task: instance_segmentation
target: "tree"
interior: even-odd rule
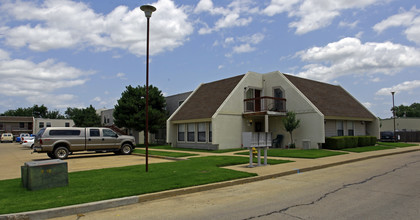
[[[74,121],[76,127],[100,127],[101,125],[101,120],[100,116],[96,114],[96,110],[90,105],[89,107],[85,109],[81,108],[70,108],[69,106],[65,112],[66,116]]]
[[[291,146],[294,146],[293,139],[293,133],[292,135],[293,130],[297,129],[300,125],[300,120],[298,119],[296,119],[296,115],[294,112],[290,111],[286,113],[286,117],[284,118],[283,119],[283,124],[285,128],[286,131],[290,133],[291,141]]]
[[[409,106],[399,105],[401,106],[397,106],[393,109],[395,109],[395,113],[397,117],[420,117],[420,103],[414,103]],[[392,108],[391,111],[393,110]]]
[[[146,93],[146,86],[138,86],[135,88],[130,85],[126,87],[126,91],[123,92],[121,98],[118,100],[113,113],[114,119],[114,123],[119,127],[124,127],[138,131],[142,131],[145,130],[145,125],[146,121],[145,116],[145,109],[146,103],[145,99]],[[167,113],[165,109],[166,103],[161,91],[156,87],[149,85],[149,98],[148,117],[149,133],[156,133],[158,129],[164,127],[166,122],[167,117]]]
[[[39,118],[59,119],[63,119],[64,117],[58,110],[54,111],[48,111],[48,108],[42,104],[41,106],[35,105],[33,107],[23,108],[19,108],[15,110],[8,110],[1,114],[3,116],[23,116]]]

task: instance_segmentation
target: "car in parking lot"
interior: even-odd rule
[[[28,133],[22,133],[19,135],[20,136],[16,138],[16,142],[23,143],[25,137],[29,137],[32,136]]]
[[[90,128],[70,127],[46,127],[48,128],[43,128],[36,134],[33,148],[35,153],[47,153],[48,156],[53,159],[65,159],[74,152],[83,151],[108,152],[113,152],[116,154],[120,154],[127,155],[131,154],[133,150],[136,146],[134,136],[119,135],[112,130],[108,128],[88,127]]]
[[[22,147],[27,147],[32,149],[34,145],[34,141],[35,137],[25,137],[25,139],[22,144]]]
[[[1,134],[0,142],[2,143],[5,142],[13,142],[13,134],[11,133],[5,133]]]

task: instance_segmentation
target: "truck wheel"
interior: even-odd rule
[[[63,159],[62,160],[67,158],[69,154],[69,152],[67,148],[65,147],[57,147],[54,152],[54,154],[55,158],[59,159]]]
[[[123,144],[123,147],[122,145],[120,152],[122,153],[120,154],[126,155],[130,155],[132,153],[132,149],[133,150],[131,145],[129,144]]]
[[[55,159],[55,157],[53,153],[47,153],[47,154],[51,159]]]

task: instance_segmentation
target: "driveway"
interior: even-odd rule
[[[111,153],[77,152],[71,155],[65,160],[68,164],[68,168],[69,172],[116,167],[145,164],[145,157],[134,155],[116,155]],[[35,153],[31,154],[32,150],[22,146],[18,143],[0,143],[0,180],[17,178],[21,178],[21,166],[23,166],[25,162],[34,161],[47,160],[51,159],[44,153]],[[154,163],[169,162],[170,160],[154,158],[149,158],[149,164]]]

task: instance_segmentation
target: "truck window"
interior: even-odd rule
[[[80,134],[80,130],[50,130],[49,133],[50,136],[69,136],[67,135],[74,136],[79,136]]]
[[[90,136],[93,137],[99,137],[100,135],[99,129],[90,129]]]
[[[117,136],[116,133],[111,130],[107,129],[104,129],[103,132],[103,136],[106,137],[116,137]]]

